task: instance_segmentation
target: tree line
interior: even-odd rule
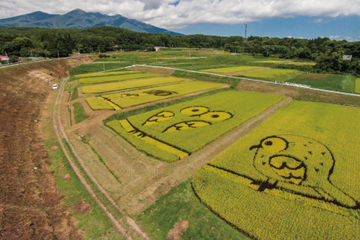
[[[228,37],[205,35],[200,34],[181,36],[171,36],[167,34],[134,32],[127,29],[109,26],[104,26],[85,29],[62,29],[13,27],[0,28],[0,55],[4,54],[22,57],[65,57],[74,52],[85,53],[89,53],[96,52],[101,53],[118,50],[129,51],[141,50],[144,51],[153,51],[155,46],[171,47],[178,48],[215,48],[238,53],[244,52],[254,54],[261,54],[265,57],[276,56],[280,58],[291,59],[297,58],[312,60],[316,62],[316,66],[312,67],[297,67],[307,71],[318,72],[345,72],[360,75],[359,58],[360,60],[360,42],[349,42],[345,40],[332,40],[328,38],[303,39],[285,38],[273,38],[267,37],[251,36],[246,39],[241,36],[234,36]],[[352,61],[347,61],[343,60],[343,55],[353,55]]]

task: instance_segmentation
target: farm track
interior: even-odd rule
[[[106,197],[110,202],[121,214],[127,221],[130,226],[141,236],[145,239],[150,239],[141,230],[132,219],[127,216],[118,206],[108,194],[100,185],[97,181],[93,176],[90,171],[85,165],[75,149],[70,142],[61,124],[60,115],[60,107],[59,107],[64,89],[67,79],[65,79],[61,84],[57,98],[54,106],[58,106],[56,114],[56,107],[54,108],[53,117],[53,125],[59,142],[69,162],[82,183],[88,191],[93,197],[106,214],[114,224],[119,231],[128,239],[132,239],[130,235],[126,231],[124,227],[117,221],[96,196],[92,189],[83,177],[78,169],[72,160],[69,154],[61,140],[59,130],[69,145],[73,153],[77,159],[81,166],[88,176],[98,188]]]
[[[89,59],[68,59],[62,60],[23,65],[6,69],[0,72],[0,161],[0,239],[81,239],[83,232],[77,228],[77,223],[70,211],[70,207],[62,205],[63,196],[56,186],[54,176],[49,166],[50,164],[46,149],[41,135],[40,122],[33,121],[40,119],[43,108],[43,104],[49,95],[52,83],[57,79],[49,75],[64,76],[65,72],[76,65],[89,61]]]

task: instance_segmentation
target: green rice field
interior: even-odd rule
[[[75,75],[76,78],[80,78],[93,77],[107,76],[116,75],[133,74],[138,74],[142,72],[138,71],[131,71],[128,70],[124,71],[113,71],[105,72],[95,73],[81,74]]]
[[[302,73],[297,70],[287,69],[269,69],[271,70],[266,70],[253,72],[243,73],[234,75],[234,76],[250,78],[259,79],[268,80],[281,77],[292,78],[292,77]]]
[[[307,85],[311,85],[312,88],[319,88],[328,90],[341,91],[349,92],[353,93],[355,90],[355,77],[347,75],[324,75],[324,77],[316,79],[312,79],[298,78],[298,76],[295,76],[295,78],[286,80],[287,82],[303,84]],[[323,74],[317,74],[320,76]]]
[[[238,67],[220,68],[210,69],[198,70],[201,71],[205,72],[220,73],[231,73],[244,71],[255,70],[262,69],[265,67],[253,66],[240,66]]]

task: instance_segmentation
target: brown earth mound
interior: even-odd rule
[[[182,233],[186,231],[189,226],[189,221],[187,220],[182,220],[179,222],[175,223],[174,228],[170,230],[166,238],[172,240],[181,240],[181,237]]]
[[[63,180],[68,180],[72,179],[72,178],[70,174],[66,174],[62,179]]]
[[[56,150],[60,148],[59,147],[55,145],[51,147],[52,150]]]
[[[84,213],[88,211],[92,208],[91,204],[85,201],[82,200],[76,204],[74,208],[74,212],[77,213]]]
[[[56,186],[55,181],[49,166],[49,161],[45,147],[38,128],[38,124],[33,119],[40,119],[43,103],[51,91],[51,84],[59,81],[48,74],[51,72],[58,76],[66,76],[66,72],[71,68],[82,63],[92,61],[88,58],[77,58],[27,64],[0,70],[0,194],[0,229],[0,239],[80,239],[82,234],[77,228],[76,222],[70,212],[68,207],[60,207],[62,196]]]

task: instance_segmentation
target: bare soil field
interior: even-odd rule
[[[0,70],[0,177],[0,239],[79,239],[84,234],[76,228],[77,224],[68,207],[60,205],[63,197],[55,185],[55,181],[49,166],[50,164],[41,134],[39,126],[43,104],[51,90],[51,85],[58,82],[58,77],[65,77],[68,70],[73,67],[94,60],[89,58],[78,58],[74,59],[66,59],[23,65]]]

